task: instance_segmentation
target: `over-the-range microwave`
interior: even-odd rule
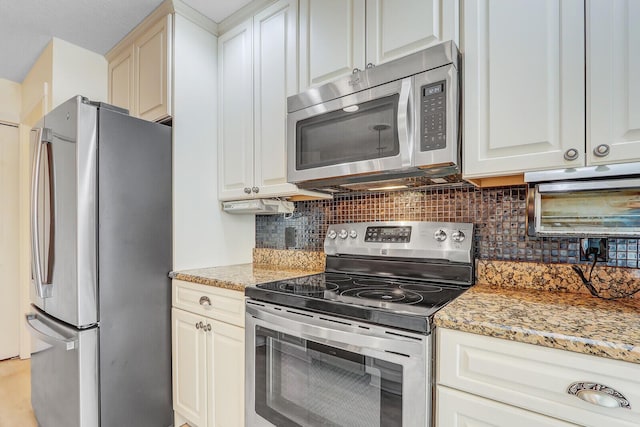
[[[288,181],[300,187],[330,192],[372,190],[458,181],[461,173],[460,106],[459,52],[454,42],[448,41],[388,63],[362,70],[354,70],[350,76],[308,90],[288,98],[287,131],[287,153]]]

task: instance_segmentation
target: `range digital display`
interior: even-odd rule
[[[410,242],[411,230],[411,226],[382,226],[378,227],[367,227],[365,237],[365,242],[406,243]]]

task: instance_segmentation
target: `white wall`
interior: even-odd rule
[[[21,246],[21,214],[20,207],[21,198],[20,189],[20,133],[17,125],[20,121],[22,102],[22,89],[21,84],[4,79],[0,79],[0,135],[0,197],[2,201],[0,205],[0,336],[1,345],[0,359],[18,355],[20,348],[20,316],[22,303],[20,286],[21,272],[20,268]],[[8,123],[16,126],[9,126],[1,123]]]
[[[234,216],[222,212],[217,197],[217,58],[217,38],[213,35],[177,13],[174,22],[174,91],[173,95],[174,193],[174,266],[174,270],[252,262],[252,248],[255,244],[255,219],[254,215]]]
[[[19,268],[20,254],[19,250],[20,244],[19,238],[20,234],[19,183],[19,164],[20,148],[19,130],[17,126],[0,124],[0,196],[2,200],[0,204],[0,360],[17,356],[19,352],[20,332],[20,272]]]
[[[53,38],[53,71],[52,109],[74,96],[81,95],[93,101],[107,102],[108,63],[103,56],[60,39]]]
[[[20,84],[6,79],[0,79],[0,104],[0,121],[16,124],[20,122],[22,91]]]

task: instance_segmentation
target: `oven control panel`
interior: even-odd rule
[[[364,240],[366,242],[378,242],[401,243],[409,243],[411,236],[411,226],[371,226],[366,228],[366,232]]]
[[[329,225],[324,243],[325,255],[362,255],[367,256],[446,260],[469,263],[472,259],[473,246],[473,224],[469,223],[406,221],[390,221],[384,222],[350,223]]]

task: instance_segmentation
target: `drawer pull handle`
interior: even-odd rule
[[[576,396],[582,400],[595,405],[603,407],[614,408],[620,407],[622,408],[631,409],[630,404],[624,395],[614,389],[601,384],[585,382],[576,382],[571,384],[567,390],[567,393]]]
[[[207,307],[211,306],[211,302],[209,298],[206,296],[202,296],[199,301],[199,304],[202,306]]]

